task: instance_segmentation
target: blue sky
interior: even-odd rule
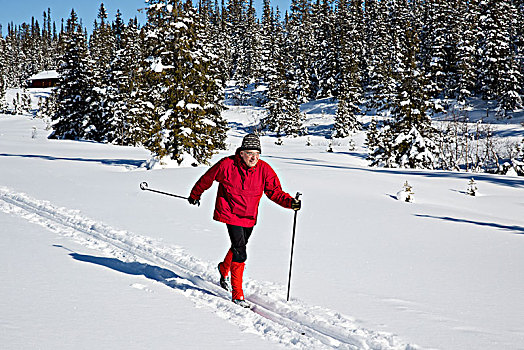
[[[57,30],[60,30],[60,21],[63,17],[65,21],[69,16],[73,7],[79,17],[83,20],[83,24],[91,31],[94,21],[97,17],[99,7],[102,1],[107,10],[109,19],[113,21],[118,8],[121,12],[126,23],[136,15],[140,23],[145,23],[145,14],[138,13],[137,9],[144,8],[146,5],[144,0],[107,0],[103,1],[81,0],[0,0],[0,23],[3,28],[3,36],[7,31],[7,24],[11,22],[18,24],[31,22],[31,17],[35,17],[41,25],[43,20],[43,13],[47,8],[51,8],[51,16],[57,25]],[[278,6],[284,13],[284,9],[288,9],[291,0],[271,0],[272,6]],[[262,0],[255,0],[256,14],[260,16],[262,8]]]

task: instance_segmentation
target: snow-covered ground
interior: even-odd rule
[[[144,149],[83,142],[48,140],[43,121],[26,116],[0,116],[0,348],[5,349],[145,349],[259,349],[282,348],[321,349],[523,349],[524,281],[524,178],[451,172],[367,168],[362,134],[355,135],[357,150],[349,152],[344,142],[334,143],[334,153],[326,153],[328,143],[322,134],[332,120],[332,105],[325,101],[303,107],[312,113],[310,124],[312,146],[305,147],[306,138],[285,139],[281,147],[274,144],[275,138],[262,136],[262,158],[274,167],[288,193],[303,192],[303,208],[298,214],[290,303],[286,298],[293,213],[263,198],[258,221],[249,244],[245,286],[246,297],[255,304],[254,311],[242,309],[231,303],[227,294],[219,288],[216,267],[229,246],[225,226],[211,220],[216,185],[204,194],[201,207],[190,206],[186,201],[139,190],[139,183],[146,180],[150,187],[186,196],[206,167],[169,169],[147,171],[141,166],[150,156]],[[232,128],[229,134],[230,149],[215,156],[213,162],[232,153],[251,126],[257,123],[259,109],[231,106],[226,115]],[[415,203],[396,201],[396,195],[406,181],[413,187]],[[480,193],[475,198],[465,194],[471,175],[475,178]],[[524,135],[523,128],[516,124],[513,133]],[[34,125],[37,129],[36,138],[32,138]]]

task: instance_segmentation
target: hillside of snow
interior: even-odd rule
[[[355,134],[356,150],[348,151],[347,140],[335,141],[333,154],[326,152],[329,142],[325,137],[332,122],[336,105],[326,100],[302,106],[307,115],[311,146],[306,146],[307,137],[284,139],[284,145],[276,146],[274,137],[262,136],[262,158],[275,169],[287,193],[303,192],[303,208],[298,214],[290,303],[286,299],[293,213],[262,198],[258,222],[249,243],[244,286],[247,299],[255,305],[253,310],[242,309],[229,301],[230,296],[219,287],[216,265],[223,258],[229,242],[225,225],[212,220],[216,184],[203,195],[201,207],[190,206],[187,201],[140,190],[139,183],[147,180],[149,187],[186,196],[197,179],[207,170],[207,166],[146,170],[143,165],[151,157],[145,149],[75,141],[48,140],[44,122],[29,116],[0,115],[0,304],[0,348],[5,349],[147,349],[278,349],[522,349],[524,342],[524,300],[521,295],[524,288],[524,178],[518,177],[439,171],[368,168],[363,133]],[[234,152],[244,135],[258,123],[261,109],[231,106],[225,114],[231,128],[228,134],[229,149],[213,157],[212,163]],[[397,201],[397,194],[407,180],[413,188],[414,203]],[[499,127],[509,129],[511,138],[524,136],[524,128],[516,123]],[[473,176],[479,191],[473,198],[465,193]]]

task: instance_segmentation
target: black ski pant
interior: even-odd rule
[[[242,263],[246,261],[247,257],[246,245],[253,230],[253,227],[246,227],[238,226],[227,224],[227,227],[231,242],[231,250],[233,254],[232,262]]]

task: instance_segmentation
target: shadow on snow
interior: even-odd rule
[[[182,291],[193,290],[210,295],[216,295],[208,290],[196,286],[190,281],[178,275],[170,270],[160,267],[137,262],[124,262],[115,258],[98,257],[87,255],[83,255],[76,253],[71,253],[70,256],[75,260],[94,264],[106,267],[119,272],[131,275],[144,276],[149,279],[159,282],[174,289]]]
[[[480,226],[491,227],[514,232],[516,234],[524,234],[524,227],[513,225],[505,225],[494,223],[476,221],[465,219],[461,219],[444,216],[437,216],[421,214],[415,214],[416,217],[426,218],[437,219],[454,222],[472,224]]]
[[[59,157],[43,155],[21,154],[12,154],[0,153],[0,157],[13,157],[32,158],[36,158],[53,161],[57,160],[61,160],[83,162],[91,162],[100,163],[105,165],[116,166],[125,166],[140,167],[146,160],[122,159],[101,159],[89,158],[67,157]]]

